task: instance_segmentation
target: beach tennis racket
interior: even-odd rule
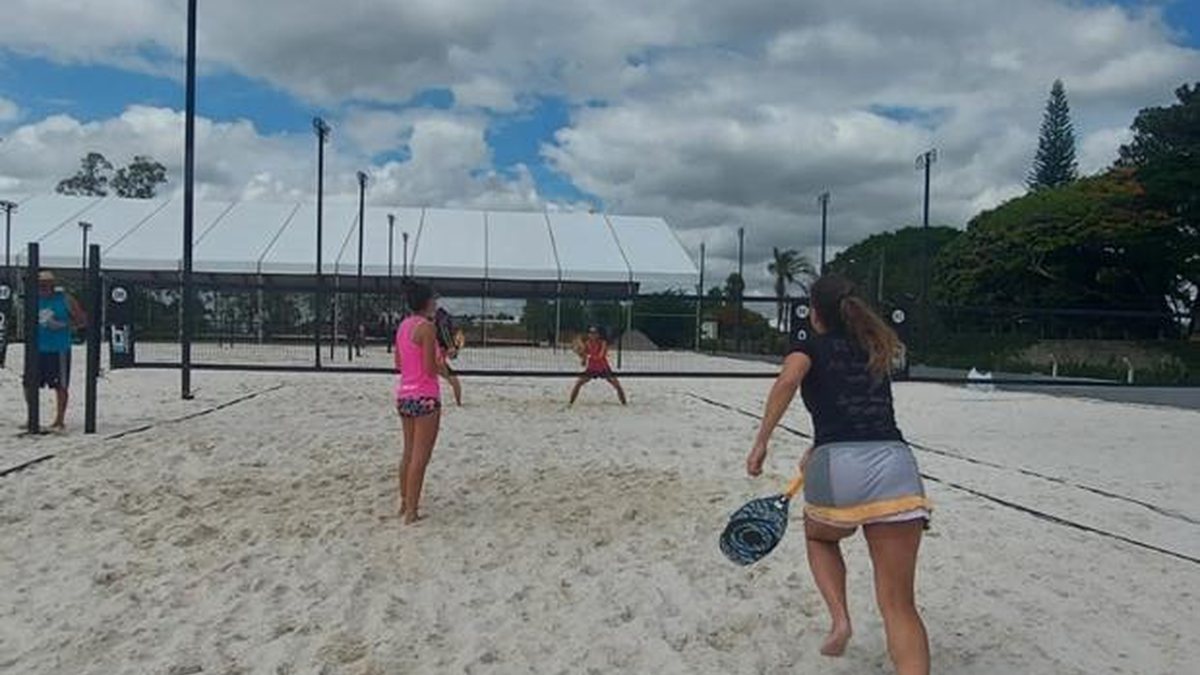
[[[719,540],[721,552],[729,559],[738,565],[747,566],[759,561],[773,551],[782,539],[787,530],[790,502],[803,486],[803,475],[799,475],[791,481],[784,493],[753,500],[745,504],[732,515]]]
[[[587,361],[586,354],[586,345],[584,339],[580,336],[577,335],[571,344],[571,349],[580,359],[581,365],[586,366]]]
[[[455,328],[451,314],[440,307],[435,315],[434,320],[437,336],[437,340],[443,349],[450,349],[454,343],[454,332]]]

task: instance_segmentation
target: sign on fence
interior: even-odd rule
[[[135,366],[135,339],[133,323],[133,299],[126,286],[120,283],[113,283],[108,295],[108,308],[110,355],[110,367],[114,369],[131,367]]]

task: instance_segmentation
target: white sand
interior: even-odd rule
[[[745,499],[777,490],[791,472],[803,442],[780,432],[766,479],[745,479],[742,466],[756,421],[695,399],[693,392],[757,412],[769,381],[629,380],[632,407],[620,409],[606,385],[589,386],[576,410],[565,411],[566,380],[467,380],[468,408],[448,411],[426,488],[426,523],[407,529],[391,518],[398,440],[385,377],[197,373],[198,401],[179,402],[177,373],[122,371],[102,382],[101,436],[17,438],[24,411],[13,372],[0,372],[0,469],[51,452],[55,459],[0,480],[0,672],[23,673],[855,673],[889,673],[863,542],[849,543],[850,587],[857,634],[845,659],[830,662],[815,652],[825,626],[822,605],[809,578],[798,527],[768,561],[746,571],[722,559],[715,541],[727,515]],[[1067,528],[931,481],[938,512],[920,564],[920,594],[938,673],[1185,673],[1200,661],[1200,565]],[[934,448],[1002,465],[995,468],[919,451],[922,468],[937,478],[1186,555],[1200,558],[1200,525],[1014,470],[1018,468],[1151,502],[1200,521],[1200,413],[1006,393],[983,394],[942,386],[899,385],[897,409],[909,436]],[[262,395],[205,416],[172,420],[260,390]],[[104,436],[147,424],[151,429],[111,441]],[[809,428],[797,403],[788,424]],[[81,395],[71,410],[76,429],[81,423]]]

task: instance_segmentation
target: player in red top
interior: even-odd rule
[[[602,338],[597,327],[591,326],[588,330],[588,335],[586,340],[577,351],[586,370],[578,377],[570,396],[570,405],[574,404],[583,385],[594,379],[604,379],[615,389],[622,405],[626,405],[627,401],[625,393],[619,381],[614,374],[607,359],[608,347],[606,340]]]

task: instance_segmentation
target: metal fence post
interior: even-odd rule
[[[85,434],[96,434],[97,402],[97,385],[100,367],[100,354],[101,346],[103,293],[100,277],[101,255],[100,246],[94,244],[89,247],[88,287],[87,308],[87,341],[85,407]]]
[[[28,248],[24,295],[24,373],[28,415],[27,420],[27,430],[31,435],[40,433],[40,398],[39,386],[40,374],[38,332],[38,277],[40,270],[40,255],[38,243],[29,243]]]

